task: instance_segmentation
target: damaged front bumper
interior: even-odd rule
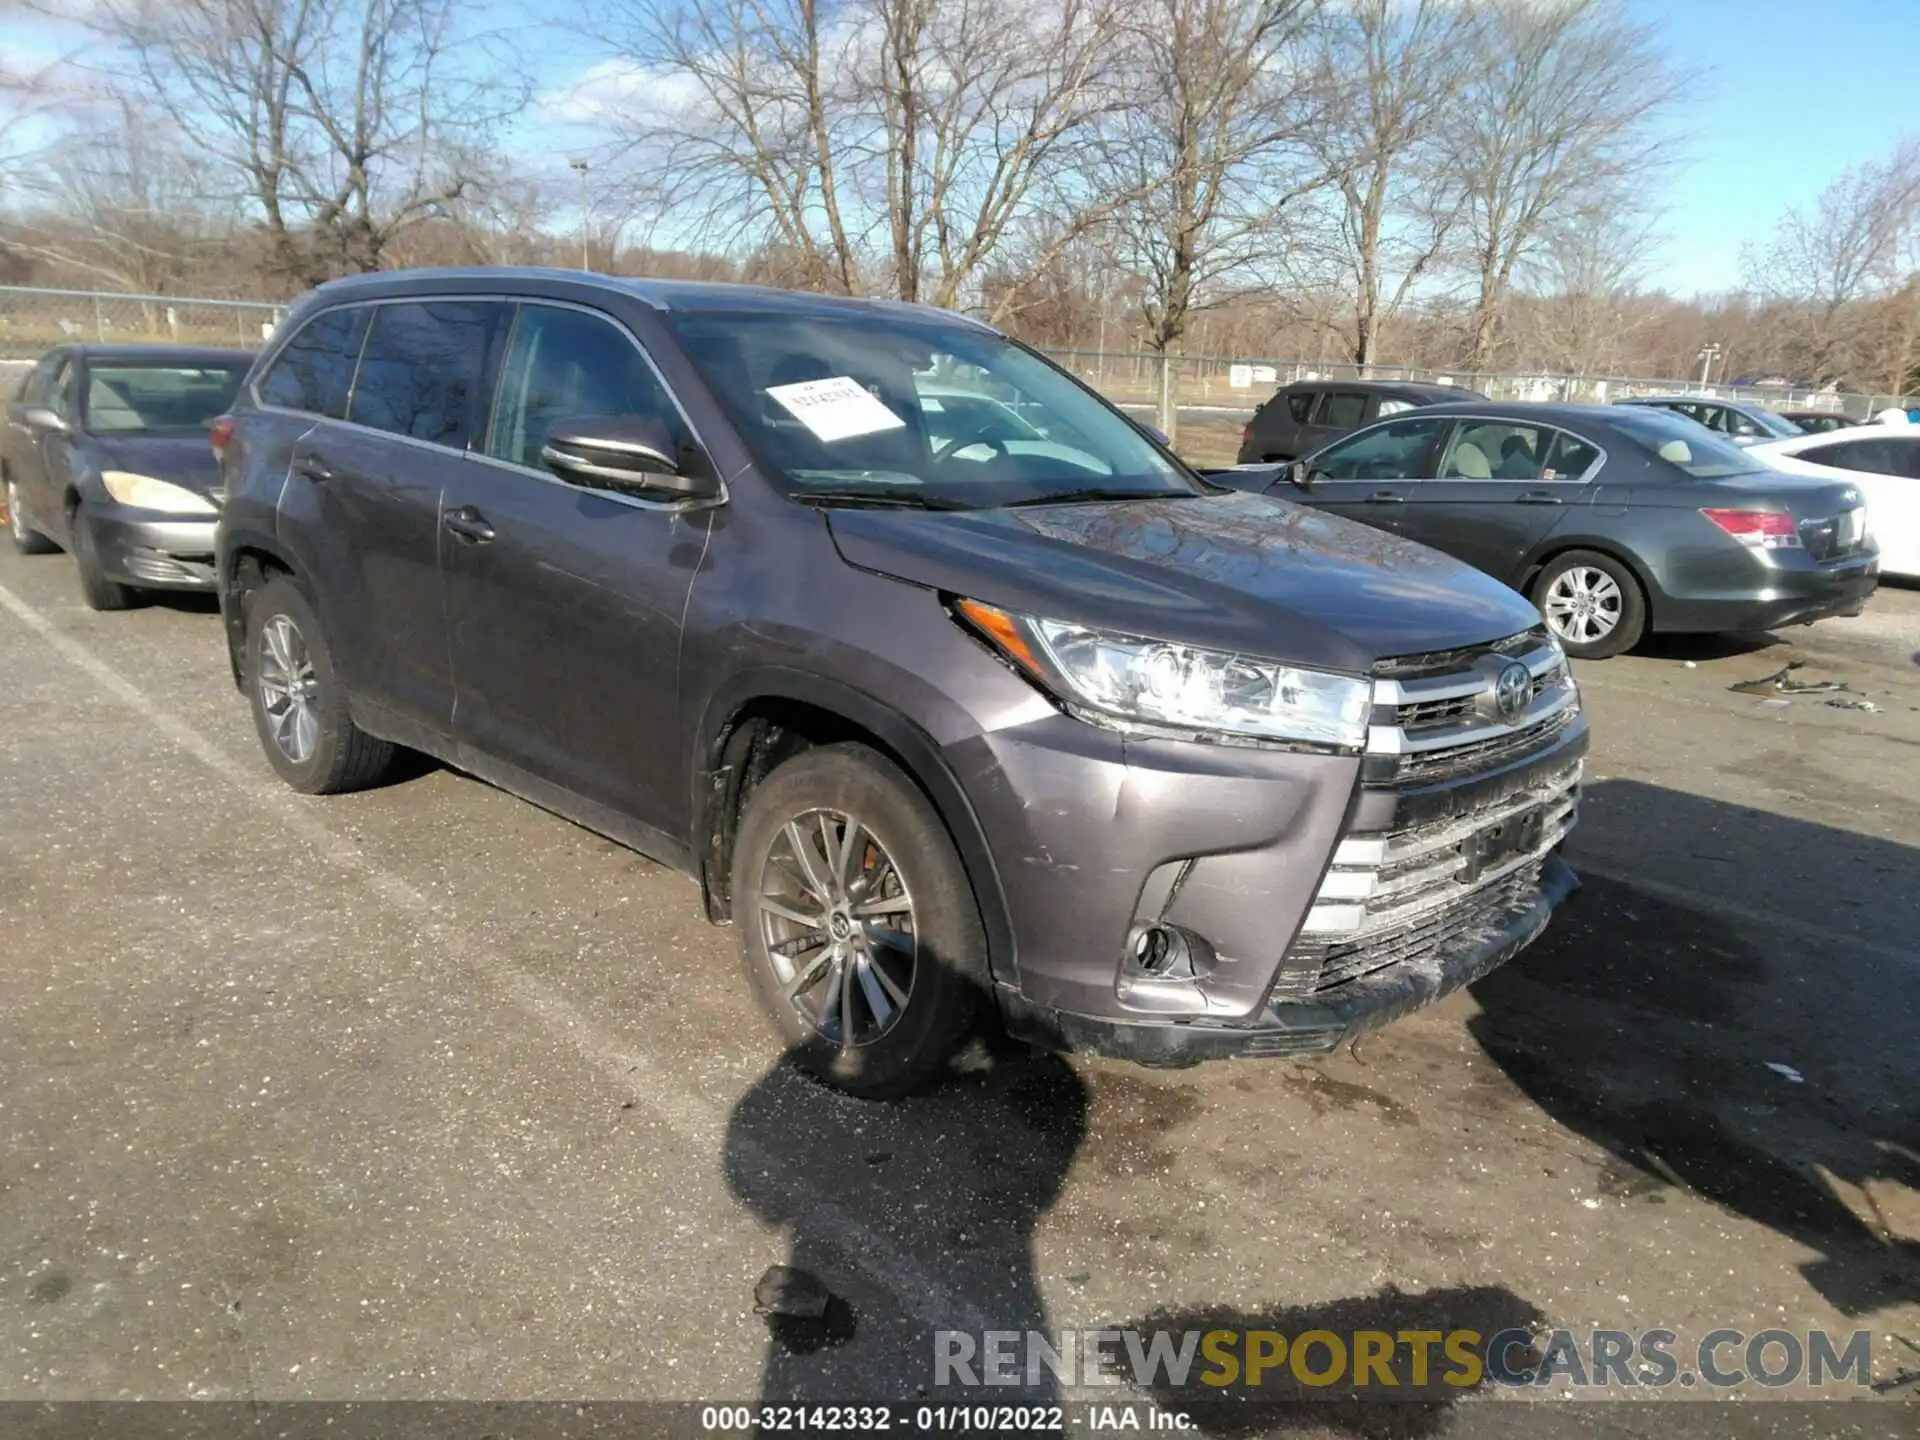
[[[1182,1067],[1213,1059],[1298,1057],[1333,1051],[1361,1033],[1403,1017],[1492,972],[1534,941],[1546,928],[1555,909],[1579,887],[1576,875],[1556,851],[1491,888],[1436,912],[1425,924],[1447,933],[1429,937],[1420,960],[1389,965],[1346,982],[1328,994],[1308,1000],[1274,997],[1250,1023],[1224,1023],[1205,1019],[1140,1022],[1046,1010],[1026,1004],[1019,996],[1003,992],[1002,1002],[1011,1030],[1037,1043],[1159,1067]]]

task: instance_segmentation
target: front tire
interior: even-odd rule
[[[8,478],[5,485],[10,537],[15,550],[24,555],[39,555],[53,552],[58,546],[27,524],[16,482]]]
[[[1642,637],[1646,626],[1647,604],[1644,592],[1630,569],[1616,558],[1597,552],[1574,550],[1556,557],[1536,577],[1530,596],[1551,631],[1571,657],[1590,660],[1608,658],[1631,649]]]
[[[396,747],[360,730],[350,717],[347,697],[317,616],[304,594],[287,578],[275,578],[249,597],[244,668],[246,688],[261,744],[276,772],[294,791],[315,795],[349,792],[374,785],[390,767]]]
[[[138,590],[108,578],[99,555],[91,523],[84,505],[77,505],[72,512],[70,523],[71,550],[85,603],[94,611],[115,612],[132,608],[140,598]]]
[[[751,793],[734,845],[732,884],[734,915],[749,983],[800,1066],[838,1089],[866,1098],[893,1098],[919,1088],[941,1070],[967,1035],[986,985],[985,940],[978,908],[954,844],[928,800],[900,769],[866,745],[842,744],[808,750],[779,766]]]

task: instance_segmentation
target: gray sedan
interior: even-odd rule
[[[17,549],[30,555],[64,547],[73,555],[85,600],[96,610],[124,609],[146,590],[211,590],[219,474],[211,427],[230,405],[253,357],[244,351],[155,345],[78,345],[53,349],[34,366],[10,407],[0,445],[0,480],[4,481],[11,537]]]
[[[1860,612],[1878,582],[1878,550],[1867,529],[1863,496],[1853,483],[1785,475],[1694,423],[1655,408],[1482,403],[1433,407],[1364,429],[1286,467],[1240,467],[1210,476],[1235,488],[1281,494],[1432,546],[1475,565],[1530,597],[1570,654],[1593,660],[1626,651],[1648,632],[1754,631]]]

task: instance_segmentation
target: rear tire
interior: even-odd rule
[[[942,1070],[969,1033],[987,985],[984,935],[978,908],[953,841],[925,796],[900,769],[866,745],[840,744],[805,751],[777,768],[751,793],[735,839],[731,893],[742,958],[752,988],[798,1065],[832,1086],[863,1098],[893,1098],[918,1089]]]
[[[1537,576],[1529,596],[1569,656],[1588,660],[1608,658],[1631,649],[1643,637],[1647,616],[1646,596],[1633,572],[1619,560],[1598,552],[1574,550],[1555,557]]]
[[[269,761],[288,786],[301,793],[316,795],[350,792],[376,784],[391,766],[396,747],[359,729],[350,718],[348,701],[317,616],[304,594],[289,579],[276,577],[248,597],[244,678],[256,729]]]
[[[6,500],[9,522],[9,533],[14,549],[24,555],[37,555],[51,553],[59,547],[27,523],[16,483],[9,479],[5,483]]]
[[[132,608],[140,599],[139,591],[111,579],[106,574],[98,553],[97,546],[84,505],[76,505],[69,521],[71,548],[85,604],[95,611],[116,612]]]

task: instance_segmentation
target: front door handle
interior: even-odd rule
[[[1404,497],[1397,492],[1387,490],[1375,491],[1366,497],[1366,503],[1404,503]]]
[[[1563,502],[1560,496],[1546,491],[1537,490],[1520,493],[1516,498],[1516,503],[1536,505],[1558,505]]]
[[[492,542],[497,532],[478,510],[470,505],[443,512],[443,523],[446,529],[465,542],[472,544],[481,544]]]

